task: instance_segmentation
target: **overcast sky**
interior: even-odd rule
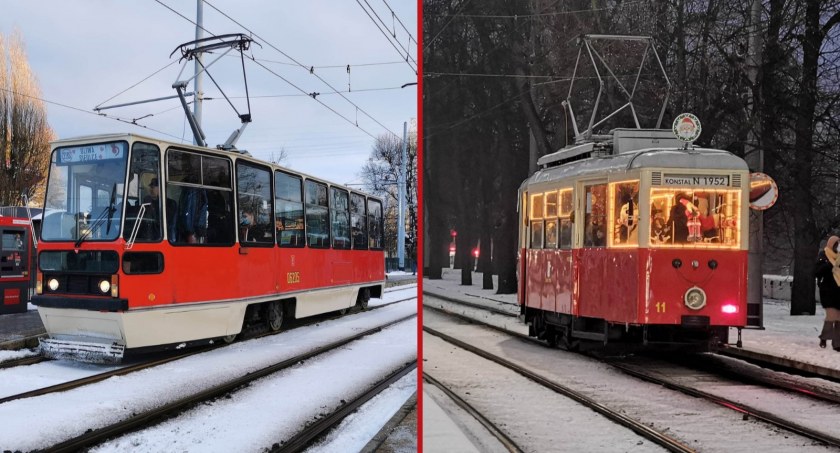
[[[416,75],[357,2],[348,0],[274,1],[211,0],[211,4],[261,37],[249,52],[276,75],[246,59],[246,70],[253,120],[236,146],[264,159],[284,148],[288,154],[287,167],[340,183],[359,183],[358,172],[370,154],[373,137],[392,132],[402,137],[403,123],[417,116],[417,86],[400,86],[418,80]],[[179,54],[169,57],[179,44],[195,39],[195,26],[156,1],[86,0],[82,1],[0,0],[0,33],[8,37],[16,29],[22,34],[31,66],[37,75],[44,100],[89,110],[173,62],[161,72],[103,105],[109,105],[174,95],[172,85],[184,64],[177,62]],[[175,141],[183,139],[191,143],[193,137],[177,98],[133,107],[108,110],[103,113],[129,119],[155,114],[136,122],[155,131],[51,104],[47,105],[50,124],[61,138],[113,132],[130,132]],[[417,2],[413,0],[360,0],[361,4],[375,11],[416,59]],[[241,122],[210,80],[204,77],[204,93],[215,100],[204,101],[202,126],[212,147],[223,142]],[[228,96],[237,97],[245,95],[240,59],[225,56],[209,70]],[[249,32],[204,3],[204,28],[215,35]],[[196,16],[196,0],[160,0],[193,21]],[[309,72],[293,63],[272,45],[315,72],[336,89],[344,93],[354,106]],[[349,120],[345,120],[277,76],[282,76],[307,93],[318,92],[318,99]],[[241,113],[248,111],[244,98],[231,99]],[[392,16],[389,6],[411,33],[413,41]],[[182,79],[193,72],[193,62],[189,62]],[[205,65],[217,57],[205,55]]]

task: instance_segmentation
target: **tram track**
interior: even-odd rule
[[[792,433],[830,446],[840,448],[840,436],[832,435],[760,409],[668,380],[629,366],[623,366],[614,360],[588,354],[630,376],[674,390],[696,398],[700,398],[744,415],[745,419],[750,417],[785,430]],[[822,391],[816,386],[786,383],[777,379],[748,376],[732,370],[723,373],[717,369],[716,374],[724,375],[730,379],[739,380],[746,384],[789,392],[798,396],[833,405],[840,406],[840,396]],[[468,316],[437,307],[424,304],[423,307],[466,322],[479,325],[525,341],[548,347],[545,343],[517,332]],[[758,360],[754,365],[761,366],[765,364]],[[806,375],[800,371],[793,375]]]
[[[409,320],[418,315],[412,314],[360,332],[350,336],[334,341],[302,354],[281,361],[195,393],[143,412],[114,423],[85,433],[52,446],[43,451],[50,452],[71,452],[90,447],[109,439],[119,437],[127,433],[151,426],[162,420],[175,416],[198,405],[223,396],[264,377],[268,376],[315,357],[335,350],[367,336],[380,332],[387,328]]]
[[[473,406],[448,387],[442,382],[432,377],[428,373],[424,372],[423,377],[424,382],[433,385],[444,393],[448,398],[465,411],[483,426],[501,445],[511,453],[521,453],[525,451],[520,447],[498,427]]]
[[[674,390],[696,398],[701,398],[712,403],[775,426],[786,430],[790,432],[825,444],[833,447],[840,448],[840,437],[811,428],[794,421],[755,407],[690,386],[678,383],[674,380],[660,377],[651,370],[652,366],[648,365],[643,367],[633,366],[615,361],[606,360],[605,363],[630,376]],[[813,392],[803,389],[795,389],[781,386],[774,383],[759,383],[766,386],[785,390],[800,396],[831,403],[840,406],[840,401],[837,397]]]
[[[693,448],[662,432],[654,429],[643,423],[625,415],[618,410],[614,410],[567,386],[562,385],[526,368],[480,348],[460,340],[428,326],[424,326],[423,331],[435,336],[457,347],[470,352],[510,370],[538,384],[543,387],[572,400],[598,413],[615,423],[625,427],[640,436],[672,452],[695,452]]]
[[[99,382],[112,377],[124,375],[158,366],[198,354],[208,352],[216,349],[231,346],[222,342],[216,342],[215,344],[197,347],[165,357],[135,364],[77,379],[23,392],[16,394],[0,397],[0,404],[20,399],[33,397],[70,390]],[[305,322],[286,329],[282,329],[276,332],[265,332],[246,339],[251,340],[280,334],[327,321],[339,319],[346,315],[337,315],[325,319],[321,318],[310,319],[304,318]],[[0,368],[11,368],[15,366],[23,366],[49,362],[54,360],[39,356],[31,356],[21,359],[17,359],[7,367],[0,366]],[[368,312],[417,298],[413,296],[367,307]],[[7,361],[3,365],[14,361]],[[353,314],[361,313],[360,311]]]
[[[518,314],[513,313],[510,311],[497,308],[478,303],[466,301],[442,295],[429,293],[423,293],[426,295],[454,304],[482,310],[512,318],[517,318]]]
[[[341,407],[337,410],[305,428],[292,438],[283,442],[282,446],[273,447],[270,451],[274,453],[289,453],[299,451],[310,445],[318,438],[339,425],[344,418],[381,393],[391,385],[416,368],[418,362],[414,361],[406,364],[387,377],[378,382],[367,391]]]
[[[20,366],[23,366],[35,364],[50,360],[52,360],[45,357],[38,355],[33,355],[15,359],[11,359],[0,363],[0,369],[12,368]]]

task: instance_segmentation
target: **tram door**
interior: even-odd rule
[[[28,225],[29,220],[21,219],[14,219],[7,217],[0,217],[0,314],[21,313],[26,312],[29,295],[30,282],[29,267],[31,252],[31,241],[29,229],[22,224]]]

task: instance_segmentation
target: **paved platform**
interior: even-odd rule
[[[0,350],[11,350],[35,347],[38,345],[38,337],[45,335],[45,330],[37,310],[31,310],[25,313],[0,315]]]

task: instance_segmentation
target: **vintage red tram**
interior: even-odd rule
[[[568,347],[583,341],[602,343],[620,342],[706,348],[728,341],[729,327],[745,327],[747,319],[747,275],[749,171],[744,160],[726,151],[685,146],[667,130],[617,129],[607,136],[569,147],[539,159],[542,168],[524,182],[519,191],[520,225],[519,304],[532,335]]]
[[[40,240],[36,294],[31,301],[37,305],[49,338],[42,341],[41,350],[50,357],[70,355],[95,360],[119,360],[125,351],[177,347],[223,338],[230,341],[245,328],[278,330],[286,316],[299,318],[366,305],[370,297],[380,297],[384,283],[383,208],[379,199],[231,151],[177,144],[131,134],[86,137],[54,142]]]
[[[22,313],[26,312],[31,284],[30,263],[33,248],[30,233],[31,233],[30,220],[26,218],[4,216],[0,215],[0,314]]]

